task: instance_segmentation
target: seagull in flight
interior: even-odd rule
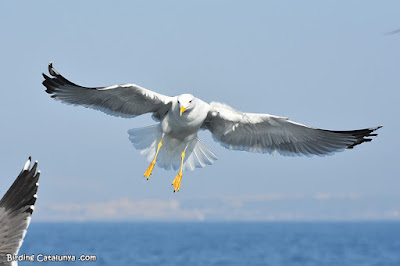
[[[45,74],[43,84],[46,88],[46,92],[53,98],[67,104],[78,105],[102,111],[107,114],[121,117],[130,118],[147,113],[152,113],[153,119],[159,122],[157,125],[141,128],[132,129],[128,131],[130,141],[142,154],[146,156],[150,164],[144,174],[148,179],[151,174],[156,163],[160,168],[180,170],[173,181],[174,192],[180,189],[183,170],[191,170],[213,164],[217,157],[197,136],[199,130],[209,130],[215,140],[228,149],[293,156],[303,155],[308,156],[315,155],[322,156],[354,147],[362,143],[372,141],[370,137],[377,136],[374,132],[378,127],[346,131],[333,131],[310,127],[291,121],[287,118],[266,114],[241,112],[225,104],[216,102],[207,103],[189,93],[171,97],[146,89],[134,84],[128,84],[99,87],[84,87],[71,82],[56,71],[51,62],[48,69],[51,77]]]
[[[29,158],[20,174],[0,201],[0,265],[11,266],[17,265],[17,261],[13,256],[17,255],[29,226],[35,203],[37,198],[36,194],[38,189],[38,182],[40,174],[40,171],[36,171],[37,167],[37,160],[34,164],[32,168],[30,168],[31,162],[31,156]]]

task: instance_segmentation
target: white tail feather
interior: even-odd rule
[[[156,162],[158,166],[167,170],[172,168],[176,170],[180,168],[181,159],[181,155],[184,149],[186,148],[185,158],[183,168],[184,171],[191,171],[197,168],[201,168],[214,163],[218,158],[199,138],[196,138],[187,144],[182,142],[181,140],[175,139],[166,134],[163,139],[162,146],[158,154]],[[146,157],[149,162],[153,161],[157,148],[158,144],[161,139],[163,134],[160,125],[131,129],[128,131],[129,139],[133,144],[136,149],[140,150],[140,153]]]

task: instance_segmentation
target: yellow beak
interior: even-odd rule
[[[183,112],[187,109],[185,107],[181,106],[180,111],[180,116],[182,116]]]

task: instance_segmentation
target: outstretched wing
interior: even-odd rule
[[[47,88],[46,92],[53,95],[51,97],[68,104],[79,105],[102,111],[110,115],[125,117],[134,117],[146,113],[152,113],[157,120],[163,117],[170,107],[170,103],[173,97],[169,97],[146,89],[136,85],[132,84],[117,85],[105,87],[88,88],[72,83],[57,72],[50,62],[49,67],[49,72],[52,78],[43,73],[44,80],[43,85]]]
[[[12,185],[0,201],[0,265],[12,265],[7,263],[7,254],[17,254],[21,246],[28,227],[30,222],[30,219],[34,209],[34,205],[37,197],[38,182],[40,174],[40,171],[36,172],[37,166],[37,162],[30,168],[31,159],[30,156],[23,169]]]
[[[333,131],[314,128],[290,121],[286,118],[264,114],[242,113],[226,105],[212,101],[210,110],[202,127],[211,131],[215,140],[220,142],[222,146],[230,149],[264,153],[272,153],[277,152],[283,155],[295,156],[296,155],[318,155],[322,156],[328,154],[346,149],[350,149],[359,144],[373,140],[369,137],[378,135],[371,133],[381,127],[349,131]]]
[[[386,33],[386,35],[390,35],[400,33],[400,29],[395,29],[397,30],[394,30],[390,32]]]

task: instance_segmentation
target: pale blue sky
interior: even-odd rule
[[[52,1],[1,1],[0,6],[1,54],[0,67],[2,89],[0,147],[1,176],[0,195],[4,194],[30,154],[38,160],[42,171],[36,220],[68,219],[77,212],[81,219],[113,217],[124,219],[245,219],[400,219],[399,135],[399,106],[400,35],[384,35],[400,27],[400,3],[396,1],[250,1],[197,1],[67,1],[56,4]],[[212,166],[184,173],[180,193],[173,193],[170,185],[177,172],[156,168],[148,182],[142,175],[149,164],[129,143],[127,129],[155,124],[148,115],[133,119],[111,117],[97,111],[65,105],[53,100],[44,92],[41,73],[46,71],[51,60],[55,68],[72,81],[82,85],[93,86],[134,83],[167,95],[190,93],[206,101],[220,101],[242,111],[261,112],[290,117],[293,121],[324,129],[347,130],[384,125],[375,141],[329,157],[296,158],[266,155],[227,150],[212,140],[209,132],[200,132],[200,138],[221,158]],[[98,203],[101,208],[115,211],[96,216],[87,211]]]

